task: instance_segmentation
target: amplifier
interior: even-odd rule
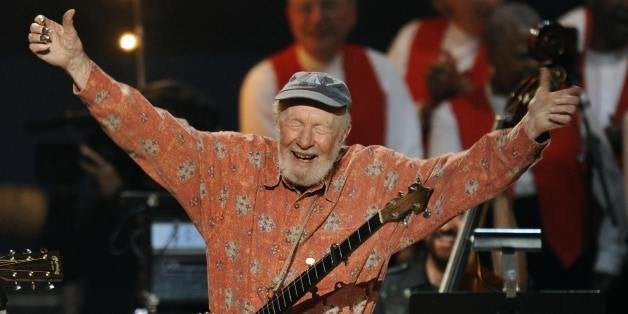
[[[149,256],[148,262],[145,266],[148,292],[158,299],[160,309],[166,306],[174,306],[181,308],[192,305],[201,305],[206,309],[208,291],[205,252],[206,247],[203,239],[174,197],[164,191],[123,191],[120,195],[121,204],[135,212],[142,212],[145,217],[145,231],[148,235],[144,250]]]
[[[160,303],[195,303],[207,304],[207,278],[205,252],[205,246],[202,238],[192,223],[188,222],[168,222],[160,221],[151,223],[151,247],[152,255],[150,283],[150,291],[159,299]]]
[[[165,303],[174,303],[207,304],[207,295],[206,268],[205,259],[197,256],[185,256],[167,255],[154,260],[152,264],[151,291],[159,300],[160,304]]]

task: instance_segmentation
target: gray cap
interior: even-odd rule
[[[319,72],[296,72],[279,92],[275,97],[275,100],[282,100],[296,98],[304,98],[316,101],[329,106],[337,108],[349,108],[351,104],[351,96],[347,86],[344,82],[329,75],[330,74]]]

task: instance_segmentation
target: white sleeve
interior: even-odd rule
[[[395,66],[402,77],[404,77],[406,72],[412,42],[418,29],[420,22],[419,20],[413,20],[402,27],[395,37],[388,51],[388,56]]]
[[[432,114],[432,124],[428,142],[429,144],[427,155],[428,158],[454,152],[458,152],[463,150],[460,137],[459,136],[459,129],[449,101],[444,101],[438,105]]]
[[[239,122],[240,132],[255,134],[263,136],[277,137],[277,131],[275,125],[272,107],[277,90],[277,86],[275,73],[270,60],[264,60],[252,68],[247,74],[241,85],[239,103]]]
[[[393,65],[384,55],[371,49],[368,49],[368,54],[379,80],[381,86],[385,94],[387,103],[386,112],[386,129],[385,146],[411,157],[416,158],[424,158],[421,142],[421,130],[419,122],[418,113],[411,98],[409,91],[405,83],[398,74]]]

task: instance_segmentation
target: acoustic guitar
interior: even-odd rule
[[[424,217],[429,217],[431,213],[426,207],[433,190],[423,186],[417,181],[408,188],[407,194],[399,193],[398,197],[392,200],[382,209],[354,232],[346,239],[338,244],[333,244],[326,255],[279,291],[260,309],[255,313],[284,313],[337,266],[348,258],[351,253],[355,250],[386,223],[392,221],[401,221],[412,212],[416,214],[422,213]]]
[[[14,284],[14,290],[22,290],[21,283],[26,282],[30,283],[31,289],[36,290],[38,282],[44,282],[46,288],[50,290],[54,288],[53,282],[60,282],[63,278],[63,273],[61,265],[61,259],[58,252],[49,252],[43,248],[39,253],[34,253],[28,249],[21,253],[13,251],[9,251],[8,255],[0,256],[0,279]]]

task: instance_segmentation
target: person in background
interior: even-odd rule
[[[382,314],[401,314],[410,313],[409,302],[411,295],[417,291],[426,291],[437,292],[439,288],[453,248],[455,239],[464,222],[463,215],[458,215],[434,232],[430,234],[423,240],[410,246],[394,255],[391,259],[387,273],[380,292],[380,300],[376,306],[375,313]]]
[[[423,128],[423,144],[427,152],[432,109],[443,100],[477,90],[482,89],[489,76],[485,51],[482,45],[482,37],[486,28],[486,23],[493,10],[501,5],[502,0],[432,0],[433,5],[440,16],[421,20],[417,19],[410,21],[400,29],[389,48],[388,55],[397,67],[409,87],[413,99],[420,111],[421,124]]]
[[[585,100],[583,104],[587,113],[588,121],[594,130],[603,130],[596,135],[598,140],[590,145],[594,154],[610,145],[615,158],[605,158],[605,154],[591,161],[600,169],[627,167],[622,161],[622,139],[621,124],[622,118],[628,111],[628,1],[620,0],[586,0],[583,4],[569,11],[559,18],[561,24],[578,29],[578,46],[581,58],[578,71],[581,83],[585,90]],[[610,200],[601,204],[616,218],[611,220],[608,214],[602,221],[597,242],[599,249],[595,262],[595,287],[609,292],[609,304],[624,306],[623,292],[628,284],[628,263],[626,263],[628,235],[626,224],[628,206],[624,206],[626,194],[620,191],[616,197],[613,192],[615,187],[621,188],[626,184],[625,179],[621,180],[607,175],[605,179],[609,182],[608,187]]]
[[[415,109],[406,86],[389,60],[382,54],[370,48],[347,43],[347,37],[356,24],[357,18],[357,0],[286,0],[286,16],[295,42],[288,47],[268,57],[253,67],[247,74],[241,87],[239,109],[241,132],[274,137],[278,135],[274,123],[272,106],[274,96],[296,71],[312,71],[325,72],[345,81],[354,95],[352,112],[353,130],[346,141],[350,144],[383,145],[413,157],[423,157],[423,152],[420,143],[421,131]]]
[[[551,133],[555,144],[544,153],[544,158],[514,184],[513,207],[517,225],[526,228],[543,228],[544,247],[542,252],[527,254],[530,283],[532,289],[562,289],[577,288],[586,289],[591,287],[592,269],[595,247],[593,243],[598,226],[596,220],[592,218],[601,215],[598,207],[593,205],[591,199],[604,200],[598,195],[594,195],[589,183],[590,179],[580,156],[586,153],[587,148],[581,135],[583,131],[582,121],[578,117],[571,125]],[[537,27],[540,20],[538,14],[524,4],[506,4],[497,10],[489,21],[484,40],[491,71],[490,83],[485,85],[483,89],[466,97],[454,97],[442,103],[433,112],[433,129],[430,135],[430,156],[461,150],[469,146],[474,140],[493,128],[495,115],[503,115],[505,105],[510,94],[521,80],[536,71],[538,64],[528,52],[529,29]],[[617,177],[617,171],[606,169],[608,177]]]

